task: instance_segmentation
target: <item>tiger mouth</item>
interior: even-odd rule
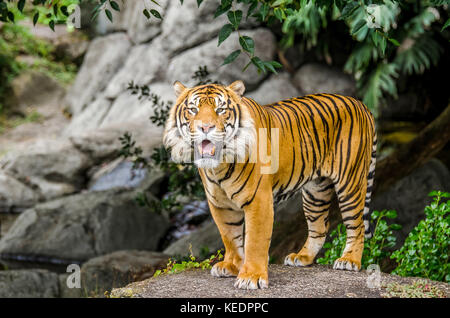
[[[221,151],[222,146],[221,143],[214,143],[207,139],[205,139],[200,142],[199,142],[194,146],[195,152],[195,159],[215,159],[217,160]]]

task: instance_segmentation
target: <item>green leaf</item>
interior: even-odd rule
[[[14,23],[15,19],[15,18],[14,14],[10,11],[8,11],[7,16],[10,21]]]
[[[251,60],[252,63],[257,67],[258,71],[262,71],[262,72],[266,73],[266,70],[264,62],[258,57],[254,56]]]
[[[49,23],[49,27],[53,30],[51,31],[55,31],[54,26],[55,28],[55,24],[54,20],[51,20]]]
[[[230,54],[225,58],[223,64],[221,65],[225,65],[231,63],[240,55],[241,51],[242,50],[237,50],[235,51]]]
[[[117,3],[117,2],[110,0],[112,1],[109,1],[110,4],[112,8],[113,9],[120,12],[120,8],[118,4]]]
[[[351,16],[352,13],[359,7],[359,3],[356,1],[350,1],[343,9],[341,13],[341,15],[339,19],[344,20]]]
[[[160,14],[157,10],[153,9],[152,10],[151,8],[150,13],[157,18],[162,20],[162,18]]]
[[[247,20],[249,16],[253,13],[257,6],[258,2],[256,1],[254,1],[249,7],[247,13],[246,18]]]
[[[441,32],[445,29],[450,26],[450,18],[448,19],[447,20],[441,30]]]
[[[233,25],[229,24],[225,24],[221,29],[219,33],[218,40],[218,46],[220,46],[222,42],[226,40],[234,30],[234,29]]]
[[[20,0],[17,5],[18,10],[21,12],[23,12],[23,11],[25,4],[26,1],[24,0]]]
[[[222,2],[222,4],[218,6],[214,14],[214,18],[216,18],[221,15],[230,10],[231,8],[231,3],[229,3],[225,1],[226,2]]]
[[[150,20],[151,16],[148,10],[146,8],[145,10],[144,8],[143,13],[148,20],[149,18]]]
[[[237,30],[242,18],[243,13],[242,12],[241,10],[238,10],[234,11],[230,11],[227,13],[228,19],[235,29]]]
[[[239,38],[239,42],[242,48],[246,51],[252,54],[254,53],[254,41],[251,37],[247,36],[242,36]]]
[[[388,38],[388,40],[396,46],[400,46],[400,44],[397,40],[392,38]]]
[[[112,13],[109,9],[105,9],[105,13],[108,19],[112,22],[113,22],[113,18]]]
[[[270,9],[270,7],[268,3],[264,3],[260,8],[259,14],[260,14],[263,21],[265,21]]]
[[[39,12],[36,12],[33,17],[33,25],[36,25],[37,21],[38,23],[39,16]]]

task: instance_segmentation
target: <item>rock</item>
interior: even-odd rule
[[[80,32],[75,31],[64,36],[58,37],[54,42],[55,49],[54,54],[57,59],[62,60],[68,60],[73,62],[77,65],[81,65],[84,57],[89,47],[89,41],[86,35]]]
[[[178,1],[171,1],[164,18],[162,25],[162,39],[166,49],[169,53],[178,52],[215,38],[217,44],[217,36],[220,30],[225,24],[229,23],[227,16],[224,14],[214,19],[214,14],[221,1],[217,0],[209,0],[204,2],[198,7],[196,2],[192,1],[187,1],[182,4]],[[248,21],[244,18],[239,26],[241,30],[247,28],[256,26],[256,23],[250,19]],[[236,4],[235,10],[245,7],[240,4]]]
[[[111,291],[112,288],[122,287],[132,282],[140,281],[152,277],[155,271],[166,267],[169,257],[167,255],[157,252],[130,250],[119,251],[91,259],[81,267],[81,280],[82,288],[87,295],[91,295],[93,293],[97,295],[103,295],[105,291]]]
[[[354,80],[349,76],[339,70],[320,64],[312,63],[310,64],[305,64],[297,70],[294,76],[293,82],[304,94],[329,93],[333,93],[351,96],[355,95],[356,89]]]
[[[0,242],[0,252],[1,258],[24,255],[52,257],[71,262],[82,262],[97,256],[125,249],[155,250],[161,238],[168,227],[168,222],[166,218],[150,211],[147,207],[138,206],[136,198],[141,189],[127,191],[123,189],[113,189],[113,190],[84,193],[69,196],[37,205],[30,209],[23,212]],[[148,193],[149,199],[153,199],[152,195]]]
[[[113,32],[125,31],[134,43],[141,43],[150,41],[161,32],[161,19],[156,18],[153,16],[148,20],[143,13],[144,9],[152,9],[146,5],[150,2],[140,1],[123,1],[118,3],[120,7],[120,12],[110,9],[113,15],[113,22],[111,23],[107,18],[105,14],[100,14],[98,17],[97,31],[102,34]],[[165,8],[167,4],[161,1],[160,6],[153,6],[164,18],[165,14]]]
[[[24,144],[21,148],[9,153],[0,160],[0,168],[9,174],[35,188],[47,199],[56,197],[74,192],[77,188],[81,187],[84,181],[84,173],[91,164],[91,160],[87,156],[76,149],[69,140],[61,139],[43,139]]]
[[[233,32],[230,37],[217,48],[217,39],[214,39],[191,49],[185,51],[172,59],[167,70],[167,76],[168,82],[173,83],[176,79],[187,85],[191,85],[195,84],[192,80],[192,75],[197,71],[199,66],[207,66],[208,70],[211,74],[211,79],[219,81],[224,84],[229,84],[236,80],[243,80],[248,91],[253,89],[265,78],[264,74],[258,74],[256,67],[251,66],[244,72],[241,71],[248,62],[248,58],[245,54],[241,54],[234,62],[225,67],[221,67],[226,57],[232,52],[240,48],[238,38],[237,32]],[[273,34],[267,29],[260,28],[255,30],[241,32],[241,35],[246,35],[252,37],[255,43],[255,55],[260,57],[264,61],[269,60],[273,60],[276,48],[276,40]]]
[[[59,297],[59,292],[58,275],[49,271],[40,269],[35,269],[31,270],[12,270],[0,271],[0,298],[50,298]]]
[[[371,210],[396,210],[398,217],[392,221],[402,225],[402,229],[397,232],[397,242],[399,247],[410,232],[425,216],[424,208],[431,203],[433,199],[427,195],[433,190],[450,191],[450,171],[443,163],[436,159],[432,159],[407,176],[397,182],[384,192],[377,195],[373,198],[371,205]]]
[[[104,127],[114,123],[122,122],[125,120],[132,121],[139,120],[137,121],[148,120],[148,125],[152,125],[149,118],[154,114],[155,107],[153,101],[148,97],[142,97],[140,100],[138,95],[132,94],[130,90],[123,90],[120,94],[114,101],[108,112],[104,117],[100,127]],[[156,82],[149,85],[150,93],[159,96],[159,102],[170,103],[175,102],[175,96],[173,86],[174,85],[161,82]],[[140,78],[138,74],[134,79],[139,85],[148,81],[145,79]],[[125,87],[124,76],[120,79],[123,83],[121,89]]]
[[[96,100],[89,104],[75,116],[72,119],[69,125],[65,128],[64,133],[65,136],[81,135],[85,134],[85,132],[94,130],[100,126],[104,118],[107,114],[111,106],[112,102],[108,99],[103,96],[105,95],[100,95]]]
[[[14,178],[8,175],[0,170],[0,213],[16,213],[21,212],[25,209],[32,206],[39,201],[40,197],[36,192],[26,185]]]
[[[285,73],[279,73],[279,74],[270,76],[270,78],[266,80],[255,90],[246,94],[246,96],[252,98],[257,102],[262,105],[270,104],[284,99],[288,99],[299,96],[300,94],[299,90],[292,84],[289,74]]]
[[[124,120],[120,122],[113,123],[101,128],[83,131],[76,128],[67,132],[71,134],[70,138],[77,148],[90,155],[93,161],[102,161],[116,157],[122,146],[119,138],[123,136],[125,133],[129,133],[136,142],[136,146],[140,146],[143,151],[143,156],[150,155],[154,148],[162,144],[163,127],[158,127],[152,124],[148,118],[140,118],[142,119],[132,121]]]
[[[388,292],[386,288],[388,284],[404,285],[416,282],[417,278],[392,275],[380,273],[380,280],[381,288],[368,288],[368,278],[372,276],[366,271],[355,272],[339,270],[333,270],[331,266],[315,265],[304,267],[297,267],[269,264],[269,285],[268,289],[250,290],[236,289],[233,285],[236,279],[230,278],[218,278],[211,275],[209,270],[191,270],[171,275],[162,275],[139,282],[133,283],[125,287],[112,290],[111,297],[163,298],[171,298],[176,290],[176,297],[193,299],[192,298],[285,298],[350,298],[354,297],[363,298],[375,298],[388,297]],[[446,297],[450,297],[450,285],[446,283],[425,280],[427,284],[437,289]],[[179,312],[179,306],[173,310]]]
[[[67,102],[73,115],[77,115],[88,105],[92,102],[95,98],[107,85],[111,79],[122,65],[125,59],[128,55],[131,45],[130,41],[125,33],[116,33],[103,37],[95,38],[91,43],[84,59],[82,66],[77,75],[75,82],[66,97]]]
[[[87,297],[89,296],[83,288],[79,288],[75,287],[71,288],[68,287],[67,279],[70,277],[71,281],[73,276],[69,276],[72,274],[59,274],[58,278],[59,284],[60,298],[76,298]],[[81,282],[81,276],[80,278],[80,284]]]
[[[50,103],[54,103],[62,98],[65,93],[65,89],[61,85],[48,75],[35,71],[27,71],[22,73],[11,81],[11,88],[13,97],[13,102],[18,106],[17,110],[23,114],[25,114],[28,108],[32,107],[34,108],[38,108]]]
[[[119,158],[100,168],[93,176],[89,183],[88,190],[91,191],[101,191],[119,187],[130,188],[134,188],[140,185],[145,179],[148,173],[146,168],[133,167],[133,162]]]
[[[223,248],[223,244],[218,230],[216,224],[212,221],[206,221],[198,230],[194,232],[183,237],[169,246],[162,252],[168,255],[177,256],[185,256],[190,254],[189,247],[192,244],[192,252],[194,256],[198,257],[202,256],[202,250],[207,249],[209,253],[214,253],[219,249]]]
[[[127,96],[131,95],[130,93],[125,91],[131,81],[133,81],[140,85],[145,85],[154,82],[158,82],[164,79],[169,61],[169,57],[159,37],[149,44],[143,44],[134,46],[129,53],[123,67],[115,75],[108,84],[107,88],[105,92],[107,98],[114,99],[123,93]]]

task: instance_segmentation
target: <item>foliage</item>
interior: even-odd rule
[[[442,43],[448,40],[441,34],[450,24],[448,17],[449,0],[421,0],[417,1],[379,0],[336,0],[332,1],[318,0],[221,0],[214,13],[214,19],[226,14],[227,21],[218,34],[218,47],[233,33],[237,31],[240,48],[230,53],[224,60],[223,65],[229,64],[242,54],[247,55],[248,61],[243,71],[252,65],[260,72],[276,72],[282,65],[276,61],[264,61],[255,55],[255,44],[253,38],[241,34],[239,30],[241,23],[245,20],[252,19],[271,26],[281,25],[282,37],[280,42],[282,49],[286,49],[299,42],[303,48],[309,49],[316,47],[328,51],[328,45],[325,38],[320,36],[332,22],[344,24],[353,40],[353,49],[344,66],[344,70],[353,75],[357,82],[358,93],[363,100],[376,115],[379,108],[387,96],[397,97],[397,83],[400,77],[415,74],[420,74],[438,63],[443,52]],[[82,0],[34,0],[28,11],[34,12],[33,21],[47,23],[53,28],[55,24],[64,22],[67,18],[67,8],[74,3],[82,3]],[[25,0],[20,0],[15,7],[7,4],[12,1],[0,0],[0,21],[15,21],[24,9]],[[97,3],[92,13],[93,19],[103,11],[109,20],[113,20],[112,11],[120,11],[119,2],[111,0],[84,0]],[[152,0],[154,7],[144,9],[143,13],[147,19],[153,18],[164,19],[158,9],[160,5],[158,1]],[[199,8],[204,1],[198,0],[197,4]],[[45,14],[38,10],[48,10]]]
[[[387,292],[381,294],[382,297],[387,298],[445,298],[445,293],[437,287],[423,280],[418,280],[410,284],[406,284],[392,283],[382,286]]]
[[[154,278],[163,274],[170,274],[179,273],[191,269],[197,269],[208,270],[212,268],[212,264],[217,261],[223,259],[222,251],[218,250],[216,254],[211,255],[210,257],[203,260],[199,262],[193,254],[192,251],[192,247],[190,244],[189,248],[190,254],[188,260],[184,260],[180,263],[170,258],[166,268],[162,270],[157,270],[154,275]]]
[[[450,252],[449,248],[450,244],[450,199],[445,202],[440,202],[445,198],[450,198],[450,193],[437,191],[433,191],[429,195],[434,197],[433,202],[425,208],[426,218],[420,222],[410,233],[406,239],[403,247],[399,250],[394,252],[391,257],[397,261],[398,266],[392,273],[402,276],[418,276],[434,280],[450,282],[450,273],[449,258]]]
[[[381,261],[391,255],[389,250],[396,245],[396,239],[392,232],[401,228],[399,224],[392,224],[388,225],[386,219],[394,219],[397,217],[397,213],[392,210],[385,210],[381,211],[373,211],[371,215],[372,220],[375,224],[374,231],[372,238],[365,240],[361,268],[366,268],[371,264],[376,264],[380,265]],[[345,247],[346,239],[346,232],[344,224],[339,224],[336,229],[330,233],[331,242],[326,242],[323,247],[326,251],[324,257],[317,259],[317,263],[332,265],[337,258],[341,257],[343,251]]]
[[[20,25],[10,24],[3,24],[0,28],[0,114],[5,107],[4,103],[6,99],[6,96],[10,89],[10,85],[13,79],[23,71],[32,69],[46,74],[65,84],[71,82],[75,75],[77,68],[74,64],[58,61],[53,54],[54,48],[51,44],[43,40],[38,39],[33,36],[26,27]],[[19,59],[19,55],[25,55],[30,56],[35,60],[31,65]]]

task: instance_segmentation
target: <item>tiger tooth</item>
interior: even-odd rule
[[[214,145],[211,151],[211,155],[214,156],[215,154],[215,147]]]
[[[202,154],[203,156],[203,149],[201,144],[199,145],[198,146],[198,150],[201,156]]]

